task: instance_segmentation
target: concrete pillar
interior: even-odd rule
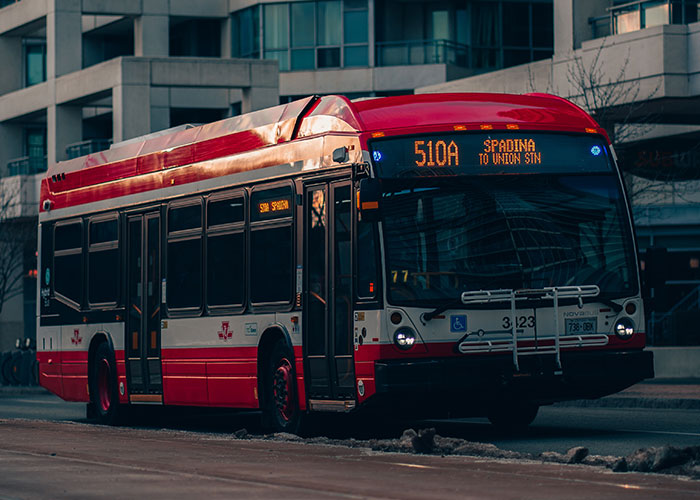
[[[73,143],[82,141],[82,108],[79,106],[57,105],[51,105],[47,111],[47,158],[48,166],[67,159],[66,146]]]
[[[610,6],[609,0],[557,0],[553,2],[554,16],[554,55],[562,57],[576,49],[580,48],[582,43],[592,38],[592,30],[588,19],[608,14],[606,9]]]
[[[8,175],[7,164],[9,160],[23,156],[23,129],[21,125],[6,123],[0,123],[0,177],[4,177]]]
[[[46,20],[47,42],[47,78],[51,79],[82,69],[82,28],[81,5],[80,0],[51,0]]]
[[[150,90],[148,85],[122,85],[115,86],[112,90],[113,116],[113,142],[115,143],[138,136],[147,134],[151,132],[151,115]]]
[[[553,2],[554,36],[554,55],[562,57],[572,52],[574,48],[573,21],[574,0],[558,0]]]
[[[134,19],[134,56],[169,56],[169,17],[166,15],[145,15],[145,14]]]
[[[242,113],[246,113],[257,110],[278,105],[279,103],[279,92],[277,88],[265,87],[250,87],[242,89]]]
[[[23,54],[22,42],[20,37],[0,36],[0,60],[5,68],[15,68],[10,71],[0,71],[0,95],[19,89],[23,86],[23,72],[18,69],[25,67],[22,62]]]
[[[230,15],[225,18],[221,20],[221,58],[232,58],[232,18]]]

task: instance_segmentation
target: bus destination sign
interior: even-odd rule
[[[260,214],[267,214],[273,212],[287,212],[290,208],[290,204],[289,199],[282,199],[267,201],[265,201],[258,203],[258,210]]]
[[[498,174],[511,173],[559,173],[592,171],[609,172],[611,168],[604,140],[598,136],[542,133],[504,133],[445,134],[441,136],[431,136],[378,139],[371,143],[372,155],[380,177],[411,177]]]

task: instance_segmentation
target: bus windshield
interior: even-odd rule
[[[617,177],[611,173],[465,176],[446,178],[383,179],[382,217],[387,270],[388,301],[398,305],[428,305],[458,299],[462,291],[486,289],[515,289],[594,284],[599,286],[601,299],[636,295],[638,283],[627,211]]]

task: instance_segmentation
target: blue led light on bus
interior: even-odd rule
[[[379,160],[380,162],[382,158],[382,154],[380,151],[376,150],[374,151],[373,152],[373,159],[378,162]]]
[[[593,145],[590,150],[591,154],[595,156],[599,156],[601,152],[601,148],[597,145]]]

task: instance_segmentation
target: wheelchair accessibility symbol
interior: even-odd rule
[[[450,332],[467,332],[467,319],[466,315],[450,315]]]

